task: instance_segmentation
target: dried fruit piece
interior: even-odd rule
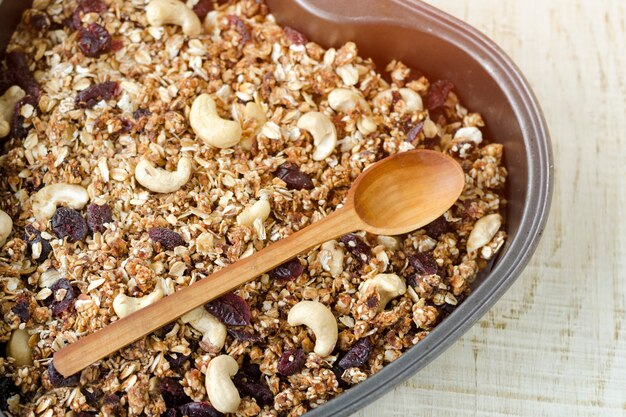
[[[184,239],[176,232],[172,230],[166,228],[160,227],[155,227],[149,230],[149,236],[152,241],[159,243],[167,250],[172,250],[179,246],[186,246]]]
[[[25,294],[20,294],[17,299],[15,303],[11,310],[16,316],[20,318],[20,323],[25,323],[29,320],[30,316],[30,302],[29,297]]]
[[[262,376],[258,375],[254,372],[247,372],[240,372],[233,377],[233,382],[242,397],[247,396],[254,398],[260,406],[268,405],[273,403],[274,397],[272,393],[266,385],[261,380]]]
[[[28,252],[31,257],[34,252],[39,254],[35,259],[36,261],[41,262],[45,261],[48,257],[52,250],[52,248],[48,240],[43,239],[40,231],[36,229],[31,225],[27,225],[25,229],[25,239],[28,245]]]
[[[201,21],[205,19],[206,15],[214,8],[213,5],[213,0],[199,0],[199,2],[193,7],[193,11],[194,11]]]
[[[52,228],[56,236],[60,239],[68,238],[68,242],[73,243],[85,239],[88,231],[88,227],[86,221],[78,211],[68,207],[58,207],[51,220]]]
[[[308,40],[305,35],[293,28],[286,25],[283,29],[284,33],[291,43],[298,45],[302,45],[307,43],[309,41]]]
[[[70,309],[76,296],[75,291],[67,279],[61,278],[54,283],[50,288],[53,293],[52,300],[49,306],[52,312],[53,316],[57,317]],[[58,300],[62,295],[62,299]]]
[[[111,36],[104,27],[96,23],[92,23],[86,27],[81,27],[79,31],[78,46],[85,56],[90,57],[98,57],[104,53],[107,53],[111,51],[111,46],[112,40]]]
[[[99,408],[102,398],[104,394],[100,388],[96,387],[82,387],[80,390],[85,397],[87,404],[95,408]]]
[[[416,273],[420,275],[432,275],[437,273],[438,269],[437,264],[434,258],[428,253],[420,252],[416,252],[408,256],[410,265],[414,268]]]
[[[24,126],[25,118],[21,114],[21,110],[24,106],[28,105],[32,106],[34,110],[34,114],[37,114],[38,104],[37,100],[34,96],[28,95],[18,101],[16,105],[12,116],[11,125],[11,134],[14,138],[21,139],[25,138],[30,130],[30,126]]]
[[[240,34],[241,38],[240,44],[244,44],[250,41],[252,38],[251,34],[247,26],[238,16],[234,15],[228,15],[228,22],[230,26],[234,26],[235,30]]]
[[[368,263],[371,258],[371,249],[369,245],[358,236],[354,234],[347,234],[340,238],[341,242],[344,243],[346,249],[359,261],[364,264]]]
[[[95,412],[82,411],[77,414],[76,413],[76,417],[93,417],[97,416],[97,413]]]
[[[306,361],[306,356],[305,352],[301,349],[286,350],[281,356],[278,362],[277,369],[279,374],[286,376],[292,375],[298,372],[303,368]]]
[[[244,299],[232,293],[228,293],[204,305],[204,308],[213,315],[225,325],[238,326],[251,325],[251,315],[249,306]]]
[[[134,119],[136,120],[140,119],[144,117],[149,117],[152,113],[149,109],[141,108],[139,109],[137,109],[133,114]]]
[[[415,126],[411,128],[407,134],[406,141],[407,142],[414,143],[423,129],[423,125],[424,125],[423,121],[419,121]]]
[[[262,339],[260,335],[250,331],[239,329],[228,328],[227,331],[232,337],[240,341],[251,342],[257,342]]]
[[[365,365],[371,353],[372,349],[372,345],[369,338],[365,338],[358,341],[346,354],[338,363],[341,368],[346,369],[353,367],[359,367]]]
[[[270,277],[275,280],[283,282],[294,280],[298,278],[304,271],[305,267],[300,262],[298,258],[294,258],[273,269],[269,273]]]
[[[103,1],[99,0],[79,0],[77,3],[79,10],[85,13],[89,13],[93,12],[101,14],[107,11],[108,7]]]
[[[39,84],[35,79],[26,62],[26,55],[21,51],[15,51],[7,54],[6,56],[7,70],[14,83],[18,85],[25,90],[27,96],[32,96],[35,101],[38,99],[41,93],[41,88]]]
[[[102,407],[102,411],[105,416],[118,416],[122,415],[122,407],[121,400],[119,396],[115,394],[110,394],[104,398]]]
[[[19,393],[19,390],[13,381],[12,378],[3,376],[4,377],[0,377],[0,410],[7,411],[8,409],[8,400],[15,395]]]
[[[176,353],[176,356],[170,355],[169,354],[166,358],[170,365],[170,369],[176,370],[180,369],[185,362],[189,359],[191,355],[183,355],[179,353]]]
[[[38,32],[40,32],[50,27],[50,20],[47,14],[31,9],[29,14],[27,15],[27,19],[26,24],[33,29]]]
[[[441,216],[425,226],[423,228],[430,237],[436,238],[445,233],[449,232],[449,225],[447,221],[444,216]]]
[[[160,380],[157,386],[162,396],[167,407],[171,408],[183,405],[193,401],[185,393],[182,386],[178,380],[173,378],[168,377]]]
[[[428,110],[434,110],[442,107],[447,99],[448,95],[452,90],[454,88],[454,84],[448,80],[438,80],[431,84],[428,90],[426,100],[426,106]]]
[[[286,184],[288,189],[293,190],[298,190],[305,189],[309,190],[314,188],[313,182],[308,175],[300,171],[298,165],[288,162],[286,162],[279,166],[275,173],[277,177],[284,181]]]
[[[54,388],[75,386],[79,384],[80,378],[80,373],[75,374],[67,378],[63,377],[56,369],[54,366],[53,361],[50,361],[48,368],[48,374],[49,380],[51,384]]]
[[[220,417],[225,416],[213,408],[210,404],[202,402],[193,402],[173,408],[167,409],[163,416],[166,417]]]
[[[75,105],[79,108],[93,108],[98,103],[103,100],[108,100],[116,96],[120,92],[118,83],[113,81],[107,81],[102,83],[93,85],[79,92],[75,99]]]
[[[107,204],[100,205],[94,204],[90,204],[87,209],[87,222],[89,229],[93,232],[98,232],[103,233],[106,229],[104,224],[113,222],[111,207]]]

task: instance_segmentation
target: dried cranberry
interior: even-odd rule
[[[286,162],[279,166],[275,173],[277,177],[284,181],[286,184],[288,189],[292,190],[296,190],[307,189],[309,190],[314,188],[313,182],[308,175],[300,171],[298,166],[290,162]]]
[[[419,121],[415,126],[411,128],[409,132],[407,133],[406,142],[414,143],[423,129],[423,125],[424,125],[423,121]]]
[[[86,13],[90,13],[93,12],[101,14],[107,11],[108,7],[103,1],[99,0],[79,0],[77,3],[80,10]]]
[[[27,23],[30,27],[36,31],[40,32],[50,27],[50,20],[46,14],[35,10],[31,10],[31,12],[28,16]]]
[[[15,305],[10,309],[16,316],[20,318],[21,323],[25,323],[29,320],[30,316],[30,307],[29,309],[30,303],[29,298],[24,293],[17,298]]]
[[[170,365],[170,369],[176,370],[180,369],[185,362],[188,361],[191,355],[183,355],[180,353],[176,353],[176,356],[168,355],[166,358]]]
[[[186,404],[192,401],[184,392],[183,387],[177,379],[171,378],[162,378],[158,383],[158,388],[162,396],[167,407],[171,408]]]
[[[303,368],[306,361],[306,356],[305,352],[301,349],[286,350],[281,356],[278,362],[277,369],[279,374],[286,376],[292,375],[298,372]]]
[[[347,234],[340,238],[341,242],[345,245],[346,249],[361,263],[365,264],[369,262],[371,258],[371,249],[369,245],[358,236],[354,234]]]
[[[454,88],[454,84],[448,80],[438,80],[431,84],[428,90],[426,100],[426,106],[428,110],[434,110],[442,107],[445,103],[449,94],[452,90]]]
[[[166,228],[160,227],[155,227],[149,230],[149,236],[152,241],[159,243],[167,250],[172,250],[179,246],[186,246],[186,244],[182,237],[176,232],[172,230]]]
[[[137,109],[133,114],[134,119],[136,120],[141,119],[141,118],[150,116],[152,114],[150,110],[146,109]]]
[[[308,40],[305,35],[293,28],[286,25],[283,29],[286,36],[289,40],[290,42],[294,44],[301,45],[305,44],[309,41]]]
[[[251,314],[249,306],[244,299],[232,293],[228,293],[204,305],[205,309],[224,324],[234,326],[242,326],[251,324]]]
[[[234,15],[228,15],[228,21],[229,25],[234,26],[235,30],[241,35],[241,44],[244,44],[250,41],[252,37],[249,30],[247,26],[238,16]]]
[[[298,258],[294,258],[273,269],[269,273],[269,275],[272,279],[277,280],[284,282],[297,279],[303,273],[305,268],[300,262]]]
[[[102,83],[93,85],[79,92],[75,99],[75,105],[79,108],[93,108],[98,103],[103,100],[108,100],[116,96],[120,92],[118,83],[113,81],[107,81]]]
[[[102,398],[104,394],[100,388],[94,387],[83,387],[80,391],[85,397],[87,404],[95,408],[99,408],[100,403]]]
[[[432,275],[437,273],[438,269],[437,264],[434,258],[430,254],[422,252],[416,252],[408,256],[410,265],[414,268],[416,273],[422,275]]]
[[[33,253],[33,247],[37,244],[41,245],[40,246],[39,256],[35,260],[39,262],[45,261],[48,257],[52,250],[51,244],[41,236],[41,232],[36,229],[31,225],[27,225],[25,229],[25,239],[28,245],[28,253],[31,254]]]
[[[234,384],[242,397],[247,396],[254,398],[259,405],[263,406],[272,404],[274,397],[272,393],[266,385],[258,380],[242,373],[238,373],[233,379]]]
[[[227,331],[231,336],[237,340],[245,342],[257,342],[262,339],[260,335],[250,331],[240,329],[228,328]]]
[[[13,381],[11,377],[2,376],[4,377],[0,377],[0,410],[8,411],[8,400],[15,395],[19,393],[19,391],[17,387]]]
[[[35,79],[26,61],[26,55],[20,51],[16,51],[7,54],[6,57],[7,69],[15,84],[19,85],[26,92],[27,96],[32,96],[34,100],[38,99],[41,93],[41,88],[39,84]]]
[[[210,404],[202,402],[193,402],[173,408],[168,409],[164,415],[166,417],[220,417],[225,416],[210,405]]]
[[[78,211],[68,207],[58,207],[51,220],[52,228],[56,236],[60,239],[68,238],[68,242],[75,242],[84,240],[87,234],[88,228],[86,221]]]
[[[193,10],[199,18],[201,20],[203,20],[210,11],[213,10],[213,0],[200,0],[193,8]]]
[[[92,23],[86,27],[81,27],[79,31],[78,46],[85,56],[90,57],[97,57],[104,53],[108,53],[111,49],[112,38],[106,29],[102,26],[96,23]]]
[[[449,224],[443,215],[441,216],[425,226],[423,228],[430,237],[436,238],[445,233],[449,232]]]
[[[345,371],[346,370],[339,366],[337,362],[335,362],[330,370],[334,373],[339,386],[340,387],[344,389],[349,388],[350,385],[343,380],[342,376]]]
[[[346,354],[338,363],[341,368],[346,369],[354,367],[359,367],[365,365],[371,353],[372,349],[372,345],[369,338],[365,338],[358,341]]]
[[[239,372],[248,378],[248,379],[257,381],[261,379],[263,375],[260,369],[260,365],[255,363],[250,362],[249,358],[245,357],[243,362],[240,368]]]
[[[38,108],[38,101],[34,96],[28,95],[17,102],[13,112],[11,123],[11,134],[13,138],[21,139],[25,138],[30,130],[30,126],[24,126],[25,118],[21,114],[21,108],[28,104],[32,106],[36,115]]]
[[[53,361],[50,361],[48,368],[48,374],[49,380],[51,384],[54,388],[75,386],[79,384],[80,378],[80,373],[78,373],[66,378],[58,372],[54,366]]]
[[[104,224],[113,222],[111,207],[107,204],[100,205],[94,204],[90,204],[87,209],[87,222],[89,229],[93,232],[98,232],[103,233],[106,229]]]
[[[72,305],[75,298],[75,291],[67,279],[61,278],[54,283],[50,288],[53,293],[52,300],[50,304],[50,308],[52,312],[53,316],[57,317],[70,309]],[[60,290],[64,290],[65,292],[63,299],[57,301],[56,293]]]

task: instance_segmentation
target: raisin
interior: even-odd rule
[[[263,375],[260,369],[260,365],[255,363],[250,362],[249,358],[245,358],[242,364],[239,372],[244,375],[251,380],[260,380]]]
[[[58,207],[51,220],[52,228],[56,236],[60,239],[68,238],[68,242],[73,243],[85,239],[88,231],[88,227],[86,221],[79,212],[71,208],[65,207]]]
[[[461,294],[455,297],[458,303],[456,305],[452,305],[447,303],[445,303],[441,306],[439,306],[439,309],[440,313],[438,318],[439,320],[440,321],[449,316],[465,299],[465,295]]]
[[[9,74],[12,78],[14,83],[18,85],[25,90],[27,96],[32,96],[33,100],[37,100],[41,93],[41,88],[39,84],[35,79],[26,61],[26,55],[20,51],[16,51],[7,54],[6,59],[7,67]]]
[[[39,256],[35,260],[39,262],[45,261],[48,257],[52,250],[51,244],[41,236],[41,232],[36,229],[31,225],[27,225],[25,229],[25,239],[28,245],[28,252],[31,256],[33,252],[33,247],[38,244],[40,245]]]
[[[20,318],[20,323],[25,323],[29,320],[30,316],[30,307],[29,309],[30,303],[29,298],[24,293],[17,298],[15,305],[10,309],[16,316]]]
[[[260,335],[250,331],[239,329],[228,328],[227,331],[231,336],[237,340],[245,342],[257,342],[262,339]]]
[[[171,378],[162,378],[158,383],[158,388],[162,396],[167,407],[171,408],[186,404],[192,401],[184,392],[183,387],[177,379]]]
[[[244,299],[232,293],[228,293],[204,305],[204,308],[224,324],[234,326],[242,326],[251,324],[251,314],[249,306]]]
[[[447,221],[444,216],[441,216],[425,226],[423,228],[430,237],[436,238],[443,234],[447,233],[449,230],[449,225]]]
[[[277,369],[279,374],[286,376],[292,375],[298,372],[303,368],[306,361],[306,356],[305,352],[301,349],[286,350],[281,356],[278,362]]]
[[[70,309],[72,305],[75,298],[75,291],[67,279],[61,278],[54,283],[50,288],[53,292],[53,296],[49,306],[52,312],[53,316],[57,317]],[[64,298],[58,301],[55,293],[60,290],[64,290],[65,292]]]
[[[337,364],[339,363],[335,362],[332,367],[331,370],[335,375],[339,387],[343,389],[349,388],[350,385],[343,380],[342,376],[345,371],[346,370],[342,368]]]
[[[434,258],[430,254],[422,252],[416,252],[407,256],[410,264],[415,270],[416,273],[420,275],[432,275],[437,273],[438,269],[437,264]]]
[[[269,276],[273,279],[283,282],[294,280],[298,278],[303,273],[305,268],[300,262],[297,257],[292,259],[273,269],[269,272]]]
[[[22,107],[28,104],[32,106],[36,115],[38,107],[38,100],[33,96],[28,95],[17,102],[13,112],[11,123],[11,136],[18,139],[22,139],[26,137],[30,129],[30,126],[24,126],[25,118],[21,115],[21,111]]]
[[[75,374],[67,378],[63,377],[56,369],[54,366],[53,361],[50,361],[48,368],[48,374],[49,380],[51,384],[54,388],[75,386],[79,384],[80,378],[80,373]]]
[[[108,32],[104,27],[96,23],[92,23],[88,26],[79,28],[78,46],[85,56],[90,57],[98,57],[103,54],[111,51],[112,41],[111,35]]]
[[[192,417],[220,417],[225,416],[210,405],[210,404],[202,402],[192,402],[173,408],[167,409],[163,416],[168,417],[185,417],[183,416]]]
[[[4,377],[0,377],[0,410],[8,411],[8,400],[20,392],[11,378],[3,376]]]
[[[176,232],[172,230],[166,228],[160,227],[154,227],[149,230],[149,236],[152,241],[159,243],[167,250],[172,250],[179,246],[186,246],[186,244],[182,237]]]
[[[410,143],[414,143],[423,129],[423,121],[419,121],[415,126],[411,128],[407,134],[406,141]]]
[[[110,206],[106,204],[100,205],[94,204],[90,204],[87,209],[87,224],[90,231],[94,232],[98,232],[103,233],[106,229],[104,224],[113,222],[112,213]]]
[[[170,355],[169,354],[166,358],[169,363],[172,370],[176,370],[180,369],[185,362],[188,361],[191,355],[183,355],[180,353],[175,353],[176,356]]]
[[[193,10],[199,18],[200,20],[204,20],[207,14],[212,10],[213,10],[213,0],[200,0],[193,8]]]
[[[264,383],[260,382],[254,378],[239,372],[233,379],[234,384],[242,397],[247,396],[254,398],[259,406],[272,405],[274,397],[272,393]]]
[[[289,41],[293,44],[300,45],[307,44],[308,40],[305,35],[293,28],[286,25],[283,29],[284,32]]]
[[[371,353],[372,349],[372,345],[369,338],[365,338],[358,341],[346,354],[338,363],[341,368],[346,369],[354,367],[359,367],[365,365]]]
[[[98,103],[103,100],[108,100],[116,96],[120,91],[118,83],[113,81],[109,81],[93,85],[79,92],[75,99],[75,105],[79,108],[93,108]]]
[[[134,119],[136,120],[140,119],[144,117],[148,117],[152,114],[150,110],[146,109],[143,109],[139,108],[141,109],[137,109],[133,114]]]
[[[369,245],[363,240],[358,236],[354,234],[348,234],[341,237],[340,240],[344,244],[346,248],[357,260],[363,264],[369,263],[371,256],[371,249]]]
[[[87,404],[95,408],[99,408],[101,400],[104,394],[100,388],[94,387],[88,387],[90,388],[83,387],[80,391],[84,396],[87,402]]]
[[[240,34],[241,38],[240,44],[248,43],[252,38],[249,30],[247,26],[238,16],[234,15],[228,15],[228,22],[230,26],[234,26],[235,30]]]
[[[26,24],[33,29],[38,32],[44,31],[50,27],[50,20],[46,14],[35,10],[31,10],[30,14],[28,14]]]
[[[300,171],[298,166],[289,162],[281,164],[275,172],[276,176],[282,180],[286,183],[288,189],[293,190],[298,190],[305,189],[309,190],[314,188],[313,182],[308,175]]]
[[[445,103],[449,94],[454,87],[453,83],[447,80],[437,80],[429,86],[426,99],[426,106],[428,110],[434,110],[442,107]]]

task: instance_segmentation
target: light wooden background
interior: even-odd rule
[[[626,0],[429,0],[432,4],[472,24],[493,39],[515,60],[529,80],[543,107],[552,134],[556,173],[555,193],[547,229],[533,261],[516,283],[488,314],[457,343],[416,376],[355,416],[362,417],[399,416],[435,416],[439,417],[496,416],[563,417],[626,416],[626,28]]]

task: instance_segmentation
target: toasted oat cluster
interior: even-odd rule
[[[318,406],[374,374],[425,337],[465,298],[478,271],[487,265],[504,243],[503,218],[505,171],[501,145],[482,137],[483,118],[463,108],[448,80],[430,80],[395,60],[381,74],[350,42],[336,49],[325,49],[292,28],[279,26],[261,0],[242,0],[219,5],[211,1],[145,0],[35,0],[10,42],[0,72],[0,137],[4,138],[0,169],[0,301],[0,408],[15,416],[214,416],[231,413],[240,416],[296,416]],[[389,155],[418,148],[435,149],[455,157],[466,172],[466,187],[460,199],[443,216],[422,229],[403,236],[347,235],[309,251],[73,376],[64,379],[50,358],[58,349],[311,224],[340,207],[353,180],[371,164]]]

